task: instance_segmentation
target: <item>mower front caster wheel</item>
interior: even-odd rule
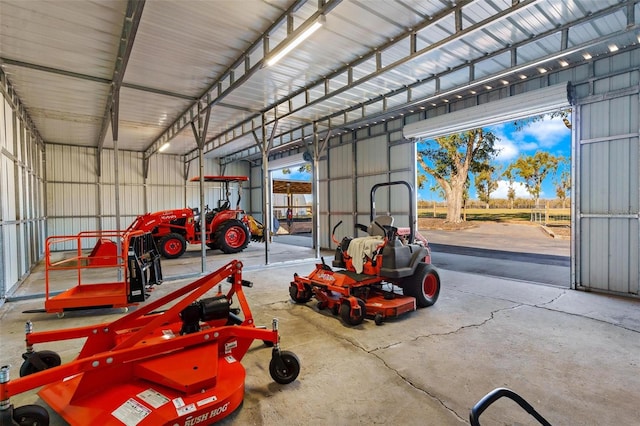
[[[48,412],[43,407],[33,404],[35,405],[27,405],[18,407],[13,410],[13,419],[15,423],[20,426],[49,426],[50,420]]]
[[[340,314],[342,319],[345,323],[349,325],[354,326],[358,325],[362,323],[366,315],[366,309],[365,302],[358,298],[357,301],[360,309],[356,310],[351,308],[349,301],[345,301],[341,304],[340,309]]]
[[[374,316],[374,321],[376,325],[382,325],[384,320],[382,314],[378,313]]]
[[[311,289],[309,285],[304,284],[304,291],[299,293],[297,285],[292,283],[290,286],[289,291],[290,296],[293,301],[298,304],[302,304],[308,302],[312,298],[313,294]]]
[[[288,384],[292,382],[297,378],[300,371],[300,361],[294,353],[287,351],[281,351],[278,356],[276,353],[272,358],[269,365],[269,372],[274,381],[280,384]]]

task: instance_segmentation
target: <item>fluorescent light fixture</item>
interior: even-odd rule
[[[591,53],[590,55],[588,52],[586,52],[583,54],[583,58],[586,60],[588,60],[592,59]]]
[[[523,74],[522,74],[518,77],[522,80],[527,79],[527,76]]]
[[[169,148],[170,147],[170,143],[169,142],[165,142],[158,150],[159,152],[163,152]]]
[[[509,81],[505,80],[503,80],[501,81],[503,85],[509,85]]]
[[[272,66],[299,45],[321,27],[326,21],[325,15],[320,15],[316,21],[312,23],[309,27],[305,29],[298,34],[293,37],[289,42],[285,42],[284,46],[280,49],[275,50],[276,53],[266,61],[266,66]]]
[[[618,46],[616,44],[612,44],[608,46],[609,50],[611,53],[615,52],[619,50]]]
[[[560,60],[559,63],[562,67],[566,67],[570,64],[568,62],[564,60]]]
[[[545,68],[538,68],[539,73],[543,74],[547,72],[547,69]]]

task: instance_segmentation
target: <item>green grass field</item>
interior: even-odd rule
[[[494,208],[490,209],[478,208],[468,208],[465,213],[467,221],[526,221],[528,222],[532,220],[532,209],[518,209]],[[570,223],[570,208],[563,209],[550,209],[546,210],[548,217],[548,222]],[[442,207],[437,207],[434,212],[434,208],[422,208],[418,209],[418,218],[432,218],[434,217],[442,219],[446,218],[446,209]],[[545,220],[545,210],[541,209],[535,215],[537,219]]]

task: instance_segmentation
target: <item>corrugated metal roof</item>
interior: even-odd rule
[[[560,58],[575,66],[585,63],[583,54],[606,55],[613,44],[622,49],[637,49],[639,41],[640,0],[589,0],[461,0],[454,3],[418,0],[282,0],[150,1],[0,0],[0,65],[45,142],[100,147],[113,146],[110,130],[102,142],[100,138],[109,124],[107,111],[113,86],[119,85],[115,71],[125,67],[119,94],[118,147],[154,155],[167,140],[172,143],[165,153],[185,155],[186,160],[194,158],[197,148],[190,122],[197,122],[198,106],[212,108],[205,148],[208,156],[226,156],[255,146],[262,133],[263,113],[268,136],[275,127],[281,149],[310,137],[314,120],[322,131],[354,128],[416,106],[421,100],[437,106],[445,96],[467,93],[475,84],[479,93],[492,76],[507,81],[559,67]],[[322,13],[327,18],[323,27],[272,67],[263,67],[264,57]],[[122,47],[131,44],[130,54]],[[514,68],[519,75],[507,75]]]

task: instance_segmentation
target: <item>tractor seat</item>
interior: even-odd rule
[[[227,200],[218,207],[219,208],[214,209],[215,213],[227,210],[231,209],[230,208],[230,204],[228,200]]]
[[[372,221],[367,230],[368,234],[371,236],[380,236],[385,237],[388,229],[386,228],[393,226],[394,220],[393,216],[385,215],[383,216],[378,216]],[[379,228],[378,224],[382,226],[382,227],[386,229]]]

